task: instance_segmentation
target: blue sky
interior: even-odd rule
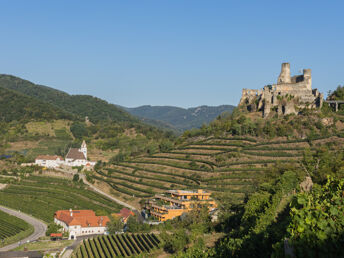
[[[292,74],[304,68],[311,68],[313,75],[313,88],[317,88],[324,93],[344,83],[344,34],[343,1],[204,1],[200,0],[112,1],[61,0],[52,1],[0,0],[1,7],[0,12],[0,73],[12,74],[37,83],[50,86],[74,94],[90,94],[116,104],[131,107],[147,104],[154,105],[171,105],[185,107],[203,105],[238,104],[242,88],[259,88],[276,81],[282,62],[290,62]]]

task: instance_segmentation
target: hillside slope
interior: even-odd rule
[[[205,124],[210,122],[216,118],[216,117],[224,112],[231,113],[235,107],[231,105],[211,106],[202,106],[191,108],[186,109],[178,107],[168,106],[153,106],[147,105],[134,108],[123,108],[133,115],[137,116],[144,119],[151,119],[161,121],[167,125],[174,128],[179,131],[183,131],[188,130],[194,128],[198,128]],[[149,120],[143,120],[146,121],[149,123]]]
[[[299,162],[303,157],[304,151],[308,150],[312,152],[321,146],[335,147],[344,146],[343,122],[344,118],[341,114],[333,113],[329,110],[309,112],[303,114],[265,120],[259,117],[252,119],[245,114],[235,111],[232,115],[220,117],[209,125],[196,130],[186,131],[177,141],[175,145],[154,154],[119,160],[115,159],[108,165],[95,172],[94,179],[103,188],[109,188],[123,198],[134,200],[133,196],[141,198],[146,198],[170,189],[191,189],[202,188],[214,192],[216,197],[225,194],[230,194],[232,202],[242,202],[247,195],[257,190],[258,185],[264,181],[267,173],[272,173],[276,167],[299,166]],[[326,118],[323,112],[329,112]]]
[[[16,120],[17,121],[24,120],[37,119],[41,120],[62,119],[73,119],[75,116],[57,107],[34,98],[25,95],[15,91],[0,87],[0,121],[8,122]]]
[[[110,120],[120,122],[124,121],[129,122],[137,122],[138,120],[130,115],[130,114],[119,108],[115,105],[109,103],[101,99],[87,95],[70,95],[64,92],[46,86],[38,85],[23,79],[10,75],[0,75],[0,87],[10,89],[51,104],[73,114],[83,117],[88,116],[93,123],[102,120]]]

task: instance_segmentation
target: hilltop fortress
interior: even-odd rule
[[[290,72],[290,63],[283,63],[281,71],[276,84],[263,86],[263,89],[256,90],[246,89],[242,89],[242,96],[239,105],[251,112],[255,112],[259,111],[263,113],[263,117],[267,117],[271,112],[277,112],[278,115],[297,114],[299,109],[306,108],[321,108],[323,103],[323,94],[316,89],[312,90],[312,84],[311,69],[304,69],[302,75],[298,75],[291,77]]]

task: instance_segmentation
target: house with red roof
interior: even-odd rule
[[[60,166],[64,161],[64,160],[61,156],[53,155],[40,155],[36,157],[35,162],[36,165],[49,168],[55,168]]]
[[[69,239],[75,239],[79,236],[98,234],[104,234],[106,231],[106,226],[110,219],[106,216],[96,216],[95,212],[91,210],[75,210],[69,209],[71,210],[59,210],[55,212],[54,217],[54,222],[57,224],[62,226],[64,231],[69,233]]]
[[[126,208],[122,208],[119,213],[115,213],[111,214],[113,217],[120,218],[124,224],[126,224],[130,216],[135,216],[135,214],[130,210]]]

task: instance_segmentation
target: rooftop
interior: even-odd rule
[[[210,193],[206,191],[201,189],[196,189],[198,190],[170,190],[166,192],[173,194],[171,193],[176,194],[197,194],[195,193],[202,194],[210,194]]]
[[[62,221],[68,225],[68,226],[79,225],[83,227],[93,227],[104,226],[104,228],[109,221],[110,221],[108,217],[106,216],[96,216],[93,210],[59,210],[57,212],[56,210],[54,217],[59,220]]]
[[[66,159],[80,160],[84,160],[86,159],[83,152],[80,152],[78,148],[70,148],[68,154],[66,155]]]
[[[60,156],[56,155],[40,155],[36,157],[36,160],[55,160],[59,159],[62,160],[64,159]]]

